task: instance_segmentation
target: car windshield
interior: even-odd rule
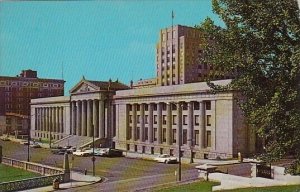
[[[165,158],[170,156],[165,154],[164,155],[160,155],[161,158]]]

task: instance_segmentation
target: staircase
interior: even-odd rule
[[[72,146],[77,148],[88,145],[88,144],[92,143],[92,137],[81,136],[73,135],[69,135],[69,136],[62,138],[64,139],[59,140],[54,143],[57,146],[63,146],[61,147],[68,146]]]

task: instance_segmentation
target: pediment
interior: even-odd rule
[[[100,89],[99,88],[99,87],[96,86],[86,81],[80,81],[77,85],[73,87],[70,91],[71,94],[81,93],[94,92]]]

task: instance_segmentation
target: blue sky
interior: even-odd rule
[[[132,0],[124,1],[104,0],[100,1],[82,1],[62,2],[56,1],[0,2],[0,76],[14,76],[24,69],[30,69],[37,70],[39,78],[62,78],[62,66],[63,66],[66,94],[84,75],[86,79],[107,81],[110,77],[113,81],[118,79],[127,85],[131,79],[135,81],[141,78],[143,79],[155,77],[155,49],[160,29],[171,26],[171,11],[175,12],[174,24],[193,26],[199,23],[209,16],[219,23],[218,17],[212,13],[210,0],[164,0],[160,1],[150,0],[136,1]]]

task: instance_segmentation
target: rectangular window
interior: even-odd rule
[[[137,140],[140,139],[140,127],[137,127],[136,138]]]
[[[163,103],[162,106],[162,110],[164,110],[165,112],[167,104],[165,103]],[[168,77],[168,76],[167,75],[167,77]]]
[[[163,142],[166,142],[166,130],[167,129],[163,128],[163,136],[162,134],[163,138]]]
[[[127,151],[131,150],[130,149],[130,144],[127,144]]]
[[[200,106],[199,107],[199,102],[194,102],[194,110],[199,110]]]
[[[207,147],[211,147],[211,131],[207,131],[206,144]]]
[[[207,115],[207,119],[206,117],[207,121],[207,126],[211,126],[211,115]]]
[[[211,101],[207,101],[206,100],[205,105],[206,110],[211,110]]]
[[[163,148],[160,148],[160,154],[163,154]]]
[[[194,133],[194,137],[195,145],[199,145],[199,130],[195,130]]]
[[[187,115],[183,115],[183,125],[187,125],[187,124],[188,119],[187,121]]]
[[[148,115],[145,115],[145,124],[148,124]]]
[[[154,131],[153,133],[154,135],[154,141],[157,141],[157,128],[154,128],[153,132]]]
[[[128,134],[127,132],[127,137],[128,139],[132,139],[132,136],[131,138],[132,135],[131,136],[132,133],[132,127],[129,127]]]
[[[148,105],[146,103],[144,106],[144,110],[147,111],[148,111]]]
[[[174,156],[174,149],[170,149],[170,154],[168,155],[173,156]]]
[[[145,146],[142,146],[142,153],[145,153]]]
[[[129,105],[129,111],[132,111],[132,105]]]
[[[151,147],[151,154],[154,154],[154,147]]]
[[[144,131],[145,135],[145,139],[147,142],[148,138],[148,127],[145,127],[145,133]]]
[[[175,115],[173,115],[173,125],[176,125],[177,123],[177,116]]]
[[[157,104],[153,104],[153,110],[156,111],[157,109]]]
[[[134,145],[134,151],[137,152],[138,150],[138,149],[137,145]]]
[[[154,124],[157,124],[157,115],[154,115],[153,122],[154,120]]]
[[[175,143],[176,143],[176,129],[173,129],[172,132],[172,142]]]
[[[167,116],[165,115],[163,115],[163,125],[166,125],[167,121],[166,118],[167,120]]]
[[[137,123],[140,123],[140,115],[137,115]]]
[[[129,122],[132,123],[132,115],[129,115]]]
[[[195,125],[199,125],[199,115],[195,115]]]
[[[187,144],[187,130],[185,129],[183,129],[183,139],[182,137],[183,141],[183,144]]]
[[[137,105],[137,111],[140,111],[140,105]]]

